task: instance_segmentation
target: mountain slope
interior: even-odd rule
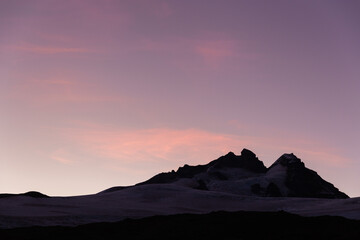
[[[46,195],[39,192],[33,191],[28,192],[19,194],[11,194],[7,193],[3,194],[0,194],[0,198],[4,198],[20,196],[26,196],[34,198],[48,198],[50,197]]]
[[[282,210],[304,216],[316,216],[329,215],[342,216],[352,219],[360,219],[360,198],[345,199],[346,195],[324,180],[315,172],[305,167],[304,163],[293,154],[284,154],[268,168],[251,151],[244,149],[240,156],[230,153],[204,165],[192,166],[185,165],[177,170],[166,173],[161,173],[146,181],[133,186],[111,188],[96,194],[71,197],[50,197],[34,192],[16,195],[0,195],[0,228],[8,228],[32,226],[76,226],[82,224],[98,222],[112,222],[130,218],[140,218],[157,215],[167,215],[183,213],[192,213],[201,214],[216,211],[277,211]]]
[[[212,161],[205,165],[190,166],[186,164],[175,172],[174,170],[170,172],[165,173],[161,173],[155,176],[144,182],[138,184],[138,185],[160,183],[171,183],[183,178],[192,178],[201,173],[207,172],[212,175],[216,178],[223,180],[227,180],[227,177],[220,172],[222,171],[215,171],[226,168],[239,169],[244,169],[256,173],[265,173],[267,169],[264,165],[263,162],[259,161],[255,154],[249,150],[243,149],[240,156],[236,156],[233,152],[229,152],[228,154],[217,159]]]
[[[269,167],[268,174],[276,169],[281,168],[286,168],[286,174],[284,183],[288,190],[286,197],[301,197],[324,198],[349,198],[345,193],[341,192],[330,183],[324,180],[314,171],[305,167],[305,164],[298,158],[293,154],[284,154],[272,165]]]
[[[304,163],[293,154],[284,154],[268,168],[264,166],[263,162],[258,159],[254,153],[247,149],[243,149],[240,156],[238,156],[231,152],[205,165],[201,165],[193,166],[185,165],[177,170],[165,173],[161,173],[138,185],[171,183],[178,184],[196,189],[216,191],[249,196],[274,197],[293,197],[316,198],[349,198],[346,194],[341,192],[332,184],[324,180],[314,171],[305,167]]]

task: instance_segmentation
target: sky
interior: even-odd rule
[[[352,197],[360,196],[360,124],[360,14],[360,1],[340,0],[295,1],[181,0],[90,1],[74,0],[0,0],[0,192],[18,193],[32,190],[55,196],[92,194],[113,186],[125,186],[144,181],[158,173],[170,171],[186,164],[194,165],[205,164],[231,151],[238,155],[244,147],[252,150],[267,167],[284,153],[293,153],[325,179]]]

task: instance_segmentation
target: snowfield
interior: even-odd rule
[[[92,195],[69,197],[48,197],[42,194],[34,192],[15,196],[4,195],[0,196],[0,228],[9,228],[31,226],[52,226],[56,225],[67,226],[74,226],[89,223],[118,221],[128,218],[140,218],[157,215],[169,215],[183,213],[209,213],[213,211],[285,211],[305,216],[315,216],[328,215],[341,216],[352,219],[360,219],[360,198],[349,198],[330,183],[325,181],[314,171],[306,168],[303,162],[293,154],[284,154],[272,165],[267,169],[251,150],[243,149],[240,157],[231,152],[205,165],[190,166],[185,164],[176,171],[159,174],[146,181],[130,187],[114,187]]]
[[[216,191],[208,191],[193,189],[178,183],[171,184],[154,184],[135,186],[112,192],[103,192],[98,194],[72,197],[34,198],[26,196],[17,196],[0,199],[0,228],[9,228],[31,226],[52,226],[56,225],[73,226],[88,223],[118,221],[127,218],[139,218],[156,215],[166,215],[182,213],[207,213],[220,210],[231,211],[278,211],[282,210],[305,216],[313,216],[328,215],[341,216],[352,219],[360,219],[360,198],[340,199],[321,199],[281,197],[277,198],[248,196]]]

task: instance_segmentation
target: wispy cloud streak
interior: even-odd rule
[[[197,129],[189,129],[179,130],[163,128],[158,128],[154,129],[132,130],[110,129],[75,129],[63,130],[62,133],[67,138],[83,148],[100,157],[110,159],[124,163],[135,162],[151,162],[155,163],[168,162],[177,162],[181,164],[185,163],[196,164],[200,161],[209,160],[214,156],[218,156],[226,153],[232,149],[247,145],[247,141],[243,140],[231,135],[219,134]]]
[[[85,53],[94,52],[90,50],[85,48],[63,47],[51,46],[44,46],[34,45],[25,44],[21,45],[13,45],[9,48],[19,51],[27,52],[37,54],[52,54],[71,53]]]
[[[307,163],[311,165],[326,164],[340,167],[349,163],[349,160],[342,156],[333,149],[327,148],[314,143],[312,147],[304,143],[310,143],[305,139],[301,140],[297,139],[289,139],[285,142],[283,138],[269,137],[255,137],[216,133],[199,129],[186,129],[180,130],[165,128],[160,128],[136,130],[125,130],[117,128],[93,126],[89,128],[82,128],[62,130],[62,134],[67,140],[72,142],[86,151],[101,158],[113,161],[114,165],[120,163],[127,164],[132,162],[173,163],[177,166],[185,163],[190,164],[200,164],[231,151],[235,151],[238,155],[242,148],[249,148],[255,151],[259,155],[260,159],[270,164],[283,153],[293,152]],[[260,154],[255,150],[261,150]]]

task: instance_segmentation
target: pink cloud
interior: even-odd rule
[[[37,34],[40,35],[42,39],[48,42],[57,43],[74,43],[75,41],[75,40],[74,36],[71,36],[63,34],[48,33],[44,33],[40,32]],[[77,41],[79,41],[78,39]]]
[[[216,133],[198,129],[187,129],[181,130],[162,128],[135,130],[127,130],[112,128],[108,128],[90,124],[86,124],[84,128],[62,130],[61,133],[67,140],[72,141],[86,151],[104,159],[111,159],[123,163],[140,162],[167,163],[175,163],[176,166],[183,164],[197,164],[204,163],[229,152],[233,151],[238,154],[244,148],[248,148],[257,153],[260,159],[266,162],[267,165],[271,164],[284,153],[294,152],[300,158],[310,165],[325,164],[339,167],[349,163],[349,160],[339,154],[338,150],[325,147],[305,139],[285,139],[276,136],[268,137],[261,137],[245,136]]]
[[[294,153],[299,152],[303,155],[299,158],[301,158],[306,161],[310,161],[311,160],[316,163],[317,162],[322,164],[335,166],[339,167],[343,167],[351,162],[351,160],[347,158],[340,154],[340,150],[335,149],[331,148],[322,147],[314,146],[316,147],[302,148],[295,148],[293,147],[288,149],[292,149]]]
[[[97,103],[116,102],[118,103],[130,101],[128,97],[110,94],[108,91],[102,91],[100,87],[73,79],[68,77],[52,77],[54,78],[38,79],[32,79],[21,82],[13,86],[7,97],[8,98],[18,101],[23,101],[27,104],[32,104],[35,106],[45,106],[57,104],[86,103]]]
[[[337,149],[332,147],[327,146],[324,144],[297,134],[297,136],[284,136],[281,134],[268,135],[264,133],[262,136],[256,137],[248,137],[251,139],[251,143],[250,147],[256,149],[265,153],[259,155],[265,160],[271,160],[267,162],[270,164],[284,153],[293,153],[305,162],[305,164],[315,169],[319,168],[320,165],[325,165],[335,167],[343,167],[351,162],[351,160],[347,158],[342,154],[341,149]]]
[[[266,154],[260,154],[260,157],[266,160],[271,160],[270,163],[282,154],[292,152],[307,163],[318,165],[330,165],[334,167],[341,167],[348,164],[352,161],[346,157],[342,150],[336,147],[327,145],[325,141],[320,141],[309,137],[301,133],[296,131],[292,133],[287,131],[285,132],[281,129],[277,129],[272,127],[255,125],[251,123],[245,123],[238,120],[228,120],[228,125],[234,133],[243,133],[245,132],[249,134],[246,138],[250,141],[251,145],[249,147],[255,150],[261,151]]]
[[[261,58],[261,54],[253,51],[250,44],[238,39],[222,35],[221,33],[211,33],[207,34],[200,34],[200,36],[190,37],[168,37],[160,38],[148,37],[142,38],[132,42],[125,46],[121,46],[116,50],[131,54],[136,53],[150,52],[152,54],[168,55],[167,61],[180,69],[187,71],[195,69],[204,71],[209,69],[216,70],[227,68],[232,69],[238,69],[244,67],[241,64],[253,62]]]
[[[59,149],[55,151],[51,154],[51,159],[55,160],[55,161],[60,163],[63,164],[67,165],[71,165],[75,162],[69,158],[64,150],[65,149]]]
[[[44,46],[34,45],[25,44],[21,45],[14,45],[9,48],[14,49],[18,51],[23,51],[31,53],[40,54],[52,54],[71,53],[86,53],[93,52],[88,49],[82,48],[76,48],[62,47]]]
[[[162,128],[155,129],[133,130],[100,129],[86,130],[80,130],[72,129],[67,131],[63,131],[69,139],[100,157],[119,161],[123,163],[140,162],[151,162],[155,163],[172,162],[176,165],[188,163],[197,164],[200,162],[206,161],[226,153],[233,149],[237,149],[247,145],[247,141],[242,140],[235,136],[213,133],[202,130],[192,129],[179,130]]]
[[[214,67],[218,66],[221,62],[227,58],[236,56],[237,55],[237,51],[235,42],[233,41],[216,40],[214,41],[206,41],[198,43],[195,47],[195,52],[202,57],[205,62],[206,63]]]
[[[78,84],[78,82],[72,81],[67,79],[57,78],[50,78],[52,79],[38,80],[39,79],[29,80],[29,82],[30,82],[41,85],[52,85],[65,86],[69,86]]]

